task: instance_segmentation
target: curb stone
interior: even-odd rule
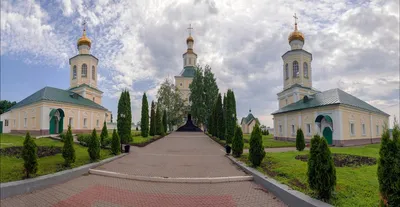
[[[334,207],[329,204],[313,198],[301,192],[292,189],[286,185],[282,184],[275,180],[271,178],[267,177],[263,174],[252,168],[245,165],[245,163],[238,161],[234,158],[230,156],[227,156],[229,159],[241,168],[248,174],[252,175],[255,183],[259,184],[279,198],[283,202],[288,206],[305,207]]]
[[[0,183],[0,199],[5,199],[5,198],[13,196],[31,192],[37,190],[45,188],[51,185],[59,184],[80,176],[89,172],[90,169],[107,163],[127,155],[127,153],[123,153],[123,154],[116,156],[108,158],[98,162],[85,165],[79,167],[58,172],[51,174],[45,175],[30,179],[15,181],[4,183]]]

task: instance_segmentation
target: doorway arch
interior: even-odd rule
[[[315,120],[315,122],[318,126],[320,130],[320,132],[326,140],[329,145],[331,145],[333,141],[332,135],[333,131],[333,119],[328,115],[318,115]]]
[[[323,131],[323,136],[326,140],[329,145],[333,144],[332,143],[332,131],[330,127],[325,127]]]
[[[49,133],[52,134],[58,134],[63,132],[63,120],[65,115],[63,110],[59,108],[60,109],[53,109],[51,110],[49,115],[50,121]]]

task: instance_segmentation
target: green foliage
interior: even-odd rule
[[[64,159],[65,166],[69,167],[72,163],[74,163],[76,158],[75,155],[75,150],[73,146],[73,138],[71,130],[71,126],[68,126],[68,128],[64,141],[64,143],[62,151],[62,155]]]
[[[210,66],[206,65],[204,69],[204,77],[203,81],[204,87],[203,86],[204,94],[204,104],[205,108],[204,113],[204,117],[208,119],[206,124],[207,128],[212,128],[211,123],[208,123],[208,121],[212,121],[211,116],[212,116],[213,106],[215,105],[217,98],[219,89],[218,88],[215,77],[211,70],[212,70]]]
[[[64,142],[65,138],[65,134],[63,132],[59,134],[59,136],[61,140],[61,142]]]
[[[28,178],[30,177],[30,174],[34,174],[36,173],[38,168],[37,146],[34,140],[33,140],[28,132],[26,135],[23,145],[22,153],[22,157],[24,161],[24,167],[27,179]]]
[[[305,143],[304,134],[301,128],[300,127],[297,131],[296,136],[296,149],[299,151],[303,151],[305,147]]]
[[[221,94],[218,94],[216,106],[216,133],[217,137],[223,140],[225,140],[224,136],[225,134],[225,124],[223,110]]]
[[[100,143],[95,129],[93,129],[90,141],[88,144],[88,150],[89,156],[91,161],[95,161],[99,159],[100,157]]]
[[[234,135],[236,126],[237,124],[236,105],[235,100],[234,93],[230,88],[227,92],[226,109],[226,133],[226,137],[227,143],[231,143],[231,141]]]
[[[379,156],[377,175],[378,173],[379,188],[383,203],[386,203],[387,206],[400,206],[400,131],[398,123],[395,118],[394,126],[392,133],[393,139],[390,139],[390,133],[387,125],[385,125],[381,140],[381,145],[379,153],[380,157]]]
[[[224,119],[223,128],[223,136],[226,141],[227,144],[231,144],[231,138],[228,142],[227,135],[227,127],[226,129],[227,123],[227,98],[225,93],[222,100],[223,116],[223,121]]]
[[[267,130],[266,133],[266,135],[269,135],[269,130]]]
[[[164,135],[167,131],[168,126],[166,125],[168,125],[167,120],[167,113],[165,109],[163,110],[162,123],[164,131]]]
[[[15,100],[14,102],[11,102],[7,100],[1,100],[0,103],[0,114],[4,113],[6,111],[10,108],[14,106],[16,104]]]
[[[150,125],[150,136],[154,136],[156,133],[156,110],[155,106],[156,108],[154,101],[152,101],[151,106],[151,110]]]
[[[330,149],[329,148],[327,142],[324,137],[320,137],[319,135],[315,135],[311,140],[311,146],[309,154],[308,165],[308,172],[307,170],[308,181],[310,188],[316,192],[319,198],[326,201],[330,199],[336,185],[336,171]]]
[[[125,90],[121,93],[121,95],[118,104],[118,112],[117,125],[118,131],[121,141],[121,143],[126,144],[130,142],[131,138],[131,128],[132,120],[131,105],[129,91]]]
[[[266,154],[264,150],[264,146],[263,146],[261,130],[257,122],[252,131],[250,139],[249,159],[249,160],[252,164],[255,167],[260,166],[261,163]]]
[[[241,128],[242,127],[236,126],[236,128],[232,142],[232,153],[234,157],[240,157],[243,153],[244,144],[243,135]]]
[[[78,136],[77,134],[77,139],[79,143],[80,144],[84,146],[88,146],[89,141],[90,143],[91,135],[89,134],[79,134]]]
[[[112,136],[111,149],[112,154],[116,155],[120,154],[121,150],[120,142],[120,138],[119,138],[118,134],[114,128]]]
[[[106,123],[104,120],[103,126],[100,137],[100,142],[102,147],[105,148],[103,147],[107,146],[106,140],[108,139],[108,130],[106,124]]]
[[[156,112],[156,122],[155,126],[156,130],[156,135],[160,135],[164,133],[163,125],[162,120],[162,111],[159,105],[157,105]]]
[[[204,83],[203,70],[201,67],[197,67],[195,71],[195,74],[191,83],[189,86],[190,90],[190,94],[189,99],[191,103],[191,107],[190,111],[191,111],[192,118],[197,125],[201,125],[201,124],[205,123],[205,108],[206,108],[204,100]]]
[[[141,136],[144,137],[148,137],[149,133],[149,110],[147,98],[146,93],[144,93],[142,99],[141,119],[140,123],[141,129]]]

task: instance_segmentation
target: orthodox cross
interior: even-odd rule
[[[191,30],[193,30],[193,27],[192,29],[191,25],[190,23],[189,28],[187,28],[189,31],[189,36],[191,36]]]
[[[83,21],[82,25],[84,30],[86,30],[86,28],[87,22],[85,17],[83,20]]]
[[[296,16],[296,12],[293,17],[294,17],[295,21],[295,24],[297,24],[297,21],[298,17]]]

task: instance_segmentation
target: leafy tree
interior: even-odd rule
[[[183,123],[183,119],[185,115],[185,112],[188,111],[187,107],[185,106],[184,101],[181,96],[181,93],[178,88],[174,85],[172,80],[166,79],[165,80],[161,85],[157,93],[157,103],[161,108],[166,110],[168,119],[167,118],[168,123],[167,124],[170,129],[172,129],[174,125],[179,125]]]
[[[333,161],[332,155],[325,138],[315,134],[311,141],[311,146],[309,154],[308,165],[308,170],[307,172],[309,187],[317,193],[319,198],[326,201],[330,199],[331,195],[334,190],[336,183],[336,170]]]
[[[131,105],[129,92],[125,89],[121,94],[118,104],[118,114],[117,125],[118,131],[121,141],[122,144],[126,144],[130,142],[132,137],[131,134],[132,115],[131,110]]]
[[[212,115],[213,107],[216,102],[218,96],[218,92],[219,90],[214,75],[211,70],[211,67],[208,65],[206,65],[204,71],[204,77],[203,81],[204,85],[203,89],[204,91],[204,107],[205,105],[204,117],[209,117]],[[206,123],[207,128],[211,127],[209,123]],[[208,118],[210,122],[212,119]]]
[[[218,96],[216,106],[216,131],[217,137],[223,140],[224,139],[225,129],[225,125],[224,121],[223,110],[221,94],[218,94]]]
[[[154,101],[152,101],[151,106],[151,110],[150,125],[150,136],[154,136],[156,133],[156,110],[155,106],[156,108]]]
[[[267,128],[266,135],[269,135],[269,130]]]
[[[121,150],[120,143],[120,139],[118,135],[118,134],[114,128],[112,136],[111,150],[114,155],[116,155],[120,154]]]
[[[162,120],[164,132],[165,134],[167,131],[167,126],[168,128],[167,124],[168,126],[167,119],[167,113],[165,109],[164,108],[163,113]]]
[[[299,151],[303,151],[305,147],[305,143],[304,134],[301,128],[299,128],[298,130],[297,128],[296,137],[296,149]]]
[[[105,141],[108,137],[108,130],[106,125],[106,121],[105,120],[103,126],[100,137],[100,141],[101,145],[103,148],[107,146],[105,146]]]
[[[140,123],[141,129],[141,136],[144,137],[148,137],[149,133],[149,111],[147,98],[146,93],[144,93],[142,99],[141,119]]]
[[[189,86],[190,90],[190,94],[189,99],[191,103],[191,107],[190,111],[191,111],[192,118],[194,121],[198,126],[204,123],[205,123],[206,114],[205,113],[205,108],[206,108],[204,100],[205,96],[204,95],[204,85],[203,80],[204,80],[202,67],[198,66],[195,71],[195,74],[193,79],[190,85]]]
[[[155,126],[156,130],[156,135],[163,135],[164,132],[162,120],[162,111],[159,105],[157,103],[156,110],[156,122]]]
[[[88,146],[88,151],[91,161],[95,161],[99,159],[100,157],[100,143],[95,129],[93,129]]]
[[[235,100],[234,93],[230,88],[227,93],[226,110],[226,137],[227,143],[230,143],[234,135],[235,129],[237,124],[236,113],[236,105]]]
[[[11,102],[7,100],[1,100],[0,103],[0,114],[4,113],[5,112],[9,109],[15,105],[16,105],[16,104],[15,100],[14,102]]]
[[[210,126],[210,131],[212,135],[212,136],[216,136],[216,137],[218,136],[217,131],[218,133],[218,124],[217,107],[217,99],[212,106],[212,113],[210,117],[212,125],[211,123]]]
[[[71,126],[69,124],[67,132],[64,139],[64,144],[62,150],[62,155],[64,159],[65,166],[69,167],[72,163],[74,163],[76,158],[75,154],[75,150],[73,146],[73,138],[71,130]]]
[[[265,153],[262,138],[261,130],[258,123],[256,123],[256,124],[252,131],[250,139],[249,159],[249,160],[253,165],[255,167],[260,166],[260,165],[262,161],[265,156]]]
[[[37,153],[37,146],[35,142],[31,137],[29,133],[30,132],[27,132],[23,145],[22,153],[22,157],[24,161],[24,167],[27,179],[28,178],[30,177],[30,174],[34,174],[36,173],[38,168]]]
[[[236,125],[235,133],[232,142],[232,153],[234,157],[240,157],[243,153],[244,144],[243,135],[241,127],[237,126]]]
[[[400,206],[400,131],[399,126],[395,117],[395,120],[392,133],[393,139],[390,139],[390,133],[388,128],[386,124],[385,124],[381,140],[381,145],[379,153],[380,156],[378,162],[378,169],[377,171],[379,184],[379,188],[382,200],[381,202],[381,206]]]

